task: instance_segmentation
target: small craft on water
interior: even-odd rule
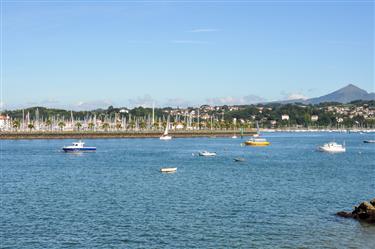
[[[163,134],[160,138],[160,140],[171,140],[172,138],[169,134],[168,136],[169,121],[169,115],[168,118],[165,130]]]
[[[177,171],[177,169],[175,166],[174,168],[170,167],[168,168],[162,168],[161,167],[160,172],[165,173],[173,173]]]
[[[250,146],[266,146],[270,145],[270,141],[269,143],[265,138],[261,138],[260,135],[259,126],[258,122],[256,122],[257,132],[258,133],[254,134],[253,135],[249,140],[245,141],[245,143],[243,144]]]
[[[318,147],[318,150],[322,152],[337,153],[341,153],[346,151],[345,143],[342,145],[335,142],[331,142]]]
[[[79,142],[73,142],[71,146],[65,146],[62,148],[64,152],[75,152],[92,151],[96,151],[96,147],[85,147],[84,145],[85,143],[81,141],[77,141]]]
[[[206,156],[207,157],[214,156],[218,155],[214,152],[203,151],[199,152],[199,156]]]
[[[253,137],[249,139],[250,140],[245,141],[245,145],[254,146],[266,146],[270,145],[270,141],[269,143],[265,138]]]
[[[232,139],[237,139],[237,137],[238,136],[234,135],[233,134]]]
[[[237,162],[244,162],[245,160],[245,158],[237,157],[239,158],[234,158],[234,161]]]
[[[375,143],[375,140],[365,140],[362,142],[367,143]]]

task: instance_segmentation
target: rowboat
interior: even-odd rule
[[[176,166],[175,168],[170,167],[168,168],[162,168],[161,167],[160,172],[165,173],[173,173],[177,171],[177,170]]]

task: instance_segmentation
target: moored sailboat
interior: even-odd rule
[[[160,140],[171,140],[172,138],[169,134],[168,136],[169,124],[169,115],[168,118],[165,130],[163,134],[160,138]]]

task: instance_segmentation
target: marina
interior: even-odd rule
[[[290,0],[234,0],[0,0],[0,204],[0,249],[235,249],[239,248],[272,249],[375,249],[375,171],[374,0]]]

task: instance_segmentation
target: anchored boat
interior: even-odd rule
[[[84,145],[85,143],[81,141],[77,141],[79,142],[73,142],[72,145],[68,146],[65,146],[61,149],[66,152],[72,152],[89,151],[96,151],[96,147],[85,147]]]
[[[169,121],[169,115],[168,118],[165,130],[163,134],[160,138],[160,140],[171,140],[172,138],[169,134],[168,136]]]
[[[246,140],[245,145],[254,146],[266,146],[270,145],[270,141],[269,143],[265,138],[253,137],[254,138],[250,138],[247,142]]]
[[[261,138],[260,135],[259,126],[258,122],[256,122],[257,132],[258,133],[254,134],[253,135],[249,140],[245,141],[245,143],[243,144],[250,146],[266,146],[270,145],[270,141],[269,143],[265,138]]]
[[[238,162],[244,162],[245,160],[245,158],[238,157],[233,159],[235,160],[233,161]]]
[[[202,151],[203,152],[199,152],[199,156],[204,156],[207,157],[214,156],[218,155],[214,152]]]
[[[171,168],[162,168],[161,167],[160,172],[165,173],[173,173],[177,171],[177,168],[173,168],[169,167]]]

